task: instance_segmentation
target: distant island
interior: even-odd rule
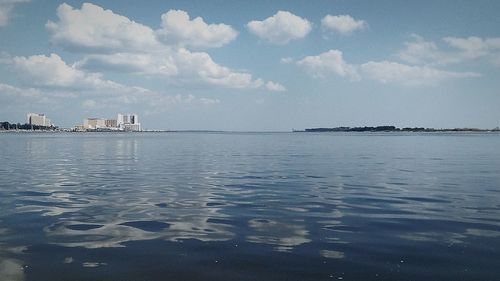
[[[307,128],[304,130],[293,130],[293,132],[483,132],[500,131],[499,127],[492,129],[466,128],[441,128],[437,129],[435,128],[413,127],[408,127],[400,128],[393,126],[378,126],[374,127],[368,126],[362,127],[341,127],[323,128],[325,127],[317,128]]]

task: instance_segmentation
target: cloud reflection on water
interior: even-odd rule
[[[23,281],[25,280],[25,276],[23,268],[21,262],[13,259],[3,259],[0,255],[0,276],[2,281]]]
[[[259,219],[253,219],[248,222],[250,227],[254,230],[255,234],[247,236],[246,239],[248,242],[272,245],[277,251],[290,251],[295,247],[311,241],[308,237],[309,232],[308,232],[303,224],[299,224],[299,222],[289,223],[278,222],[273,220]]]
[[[425,150],[415,153],[393,143],[395,138],[332,136],[279,135],[271,137],[264,135],[184,134],[83,134],[53,137],[49,135],[24,137],[12,144],[21,147],[3,152],[8,165],[0,166],[0,224],[0,241],[12,247],[28,245],[28,254],[38,254],[46,244],[91,249],[120,247],[134,249],[128,242],[152,240],[175,242],[189,240],[218,245],[241,245],[237,251],[255,243],[288,258],[304,253],[313,258],[338,260],[359,257],[359,253],[401,255],[399,248],[387,249],[386,245],[467,245],[472,239],[498,239],[498,192],[490,192],[491,185],[475,185],[478,181],[497,183],[495,166],[484,165],[476,158],[482,173],[467,174],[475,165],[461,166],[460,155],[453,151],[436,161],[431,159]],[[16,273],[24,252],[0,251],[10,262],[5,267]],[[65,249],[72,252],[61,257],[60,263],[70,255],[77,265],[83,262],[94,263],[94,259],[83,259],[76,251]],[[243,257],[249,252],[237,252]]]

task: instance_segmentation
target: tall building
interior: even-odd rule
[[[137,114],[118,114],[117,119],[117,125],[119,129],[127,131],[139,131],[141,130],[141,126],[139,122],[139,119]]]
[[[120,124],[124,124],[125,123],[124,119],[124,115],[123,115],[119,113],[117,116],[117,126],[120,126]]]
[[[44,114],[32,113],[28,113],[27,116],[27,124],[39,126],[46,126],[48,127],[52,125],[51,122],[51,120]]]

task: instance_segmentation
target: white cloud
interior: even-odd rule
[[[54,90],[55,89],[49,90],[47,89],[43,90],[31,87],[20,87],[4,84],[0,82],[0,108],[3,108],[19,110],[23,109],[28,110],[32,110],[33,106],[41,106],[43,107],[56,105],[58,101],[64,100],[67,101],[77,97],[74,93],[66,91]]]
[[[308,56],[298,61],[297,65],[305,70],[314,77],[321,78],[325,77],[332,73],[338,75],[342,77],[348,77],[354,80],[358,80],[359,76],[354,65],[349,64],[344,61],[342,52],[338,50],[330,50],[316,56]]]
[[[168,95],[163,97],[159,99],[160,103],[161,106],[178,105],[201,105],[208,106],[217,104],[221,103],[219,99],[204,98],[198,98],[195,96],[190,94],[188,95],[182,95],[179,94],[175,95]]]
[[[14,57],[7,62],[25,79],[27,85],[39,86],[42,88],[22,88],[0,83],[0,104],[5,105],[16,103],[20,105],[29,104],[41,105],[56,104],[65,99],[64,103],[73,106],[79,106],[87,110],[104,109],[121,109],[129,107],[138,108],[146,110],[160,111],[169,106],[210,106],[221,103],[219,99],[199,98],[192,95],[171,95],[167,93],[161,93],[140,87],[122,85],[112,81],[103,79],[100,73],[90,73],[67,64],[56,53],[48,56],[40,55],[25,57]],[[82,102],[76,102],[78,97],[82,98]]]
[[[42,97],[41,91],[37,89],[32,88],[22,89],[11,85],[0,83],[0,97],[4,97],[9,96],[17,98],[23,98],[21,97],[30,98],[38,98]]]
[[[72,66],[67,65],[57,54],[52,53],[50,56],[40,55],[35,55],[28,57],[14,57],[11,61],[13,68],[20,73],[20,77],[24,78],[26,82],[32,84],[40,86],[78,88],[116,88],[120,85],[108,80],[104,80],[101,74],[97,73],[87,73]]]
[[[200,81],[213,85],[235,88],[256,88],[262,86],[262,80],[253,78],[251,74],[244,71],[235,71],[227,67],[220,65],[213,61],[209,54],[204,52],[193,52],[178,46],[213,47],[222,46],[236,37],[237,33],[230,26],[222,24],[206,24],[202,18],[189,19],[189,15],[182,11],[169,11],[162,16],[162,22],[163,28],[156,33],[149,27],[135,22],[127,18],[92,4],[84,3],[80,9],[76,9],[66,4],[61,4],[57,10],[59,21],[53,22],[49,21],[46,26],[50,33],[52,42],[66,48],[71,51],[77,51],[87,53],[84,58],[71,67],[68,76],[82,68],[97,72],[106,71],[114,71],[146,75],[161,75],[176,78],[180,82],[186,81],[190,83]],[[157,35],[165,36],[168,45],[157,40]]]
[[[448,45],[461,51],[463,56],[469,59],[473,59],[484,56],[492,54],[494,52],[500,51],[500,38],[490,38],[470,37],[466,38],[450,37],[446,37],[442,40],[448,44]]]
[[[199,102],[205,105],[210,105],[219,104],[220,102],[220,100],[218,99],[202,98],[199,98]]]
[[[338,50],[331,50],[316,56],[308,56],[297,62],[297,66],[301,67],[314,77],[319,78],[325,78],[332,74],[343,77],[347,77],[353,80],[359,80],[363,78],[371,79],[383,84],[397,84],[407,86],[422,86],[435,85],[443,81],[451,79],[479,77],[480,73],[470,72],[457,72],[437,69],[430,66],[415,66],[389,61],[380,61],[378,62],[372,61],[359,65],[349,64],[343,59],[342,52]]]
[[[204,22],[203,18],[197,17],[191,20],[187,12],[180,10],[171,10],[161,16],[161,29],[157,31],[157,34],[169,44],[202,48],[220,47],[230,42],[236,38],[238,34],[231,26],[224,24],[208,24]]]
[[[446,71],[424,66],[411,66],[395,62],[385,61],[376,62],[371,61],[361,65],[360,69],[364,76],[384,84],[399,84],[407,86],[415,86],[434,85],[445,80],[460,78],[468,78],[481,76],[480,74],[472,72],[458,72]]]
[[[77,66],[86,69],[99,71],[106,70],[120,72],[142,74],[148,75],[155,74],[165,75],[169,76],[178,74],[178,68],[174,58],[170,51],[166,51],[164,52],[158,52],[154,54],[150,53],[122,53],[89,55],[77,63]]]
[[[99,6],[89,3],[82,4],[81,9],[75,9],[66,3],[62,3],[57,9],[57,15],[59,20],[56,22],[48,21],[46,27],[50,34],[52,43],[56,44],[74,51],[83,51],[106,52],[117,50],[149,50],[158,48],[159,44],[153,30],[146,26],[128,19],[128,18],[114,13],[110,10],[105,10]]]
[[[400,59],[406,62],[413,64],[422,64],[431,61],[437,62],[443,55],[439,51],[437,45],[433,42],[426,41],[420,36],[416,34],[412,34],[411,37],[414,40],[410,41],[404,42],[405,48],[404,50],[400,51],[397,55]]]
[[[286,91],[286,88],[284,86],[279,83],[271,81],[268,81],[265,86],[266,86],[266,89],[270,91],[281,92]]]
[[[12,11],[15,5],[25,2],[29,2],[29,0],[0,0],[0,27],[6,26],[8,23],[12,15]]]
[[[312,24],[307,19],[299,17],[287,11],[278,11],[276,14],[262,21],[251,21],[247,23],[248,30],[260,38],[272,43],[279,44],[286,44],[291,40],[303,38],[312,30]]]
[[[322,27],[327,30],[332,30],[342,34],[348,34],[354,31],[364,29],[368,26],[365,20],[356,20],[349,15],[337,15],[339,16],[326,15],[321,22]]]
[[[215,63],[209,55],[204,52],[192,52],[181,47],[175,55],[175,59],[180,72],[185,76],[189,76],[194,77],[211,84],[234,88],[256,88],[262,86],[263,82],[259,79],[253,79],[250,73],[234,71],[228,68]]]
[[[289,57],[285,57],[280,59],[280,63],[285,64],[289,64],[294,62],[293,58]]]
[[[97,103],[95,100],[89,99],[87,99],[83,101],[82,106],[87,109],[92,109],[96,107]]]
[[[412,64],[435,65],[443,65],[457,63],[480,58],[487,58],[490,63],[500,59],[500,38],[490,38],[470,37],[466,38],[450,37],[445,37],[441,40],[452,50],[444,51],[434,42],[425,40],[420,35],[412,34],[411,36],[412,40],[404,43],[406,47],[396,55],[402,60]]]
[[[99,91],[92,93],[86,93],[90,98],[84,100],[81,105],[84,108],[88,110],[101,108],[120,108],[128,106],[135,109],[144,109],[144,111],[153,112],[162,112],[165,108],[175,106],[175,107],[202,106],[212,106],[220,103],[220,99],[203,98],[205,97],[200,98],[190,94],[188,95],[175,95],[157,92],[137,87],[129,87],[119,91],[103,92]]]
[[[0,27],[5,26],[8,24],[9,19],[12,8],[12,6],[8,5],[4,5],[0,4]]]
[[[164,99],[165,97],[151,90],[140,87],[123,85],[109,80],[105,80],[100,73],[90,73],[69,65],[64,62],[61,57],[56,54],[51,54],[50,56],[40,55],[36,55],[28,57],[13,57],[10,63],[13,68],[18,72],[20,77],[23,77],[26,84],[41,87],[43,91],[36,88],[26,92],[32,94],[39,104],[44,99],[52,102],[67,98],[84,97],[85,99],[81,104],[82,107],[87,109],[96,108],[110,108],[122,105],[146,105],[150,107],[154,107],[158,101]],[[18,92],[24,93],[27,89],[9,88],[4,87],[4,90],[15,94]],[[20,96],[26,98],[30,98],[27,96]]]
[[[0,27],[3,26],[7,25],[11,8],[10,7],[2,6],[0,4]]]
[[[153,74],[176,78],[178,82],[201,82],[224,87],[235,88],[257,88],[263,85],[262,79],[254,79],[252,75],[246,72],[233,70],[227,67],[222,66],[213,61],[209,54],[204,52],[193,52],[184,48],[180,48],[176,50],[170,50],[153,54],[120,53],[108,55],[90,55],[76,64],[80,67],[95,70],[102,69],[149,75]]]

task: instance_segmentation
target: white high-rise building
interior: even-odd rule
[[[51,121],[48,117],[43,114],[33,113],[28,113],[27,116],[27,124],[41,126],[46,126],[48,127],[52,125],[51,122]]]
[[[117,125],[119,129],[127,131],[140,131],[141,129],[138,116],[137,114],[118,114],[117,119]]]
[[[119,113],[117,116],[117,126],[121,126],[119,125],[124,123],[123,120],[123,115]]]

